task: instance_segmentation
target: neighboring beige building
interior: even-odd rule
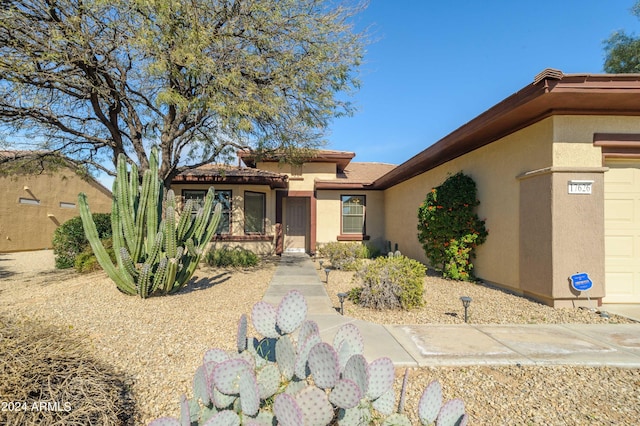
[[[314,253],[318,245],[330,241],[365,241],[383,248],[397,245],[403,254],[428,263],[417,237],[417,209],[429,190],[460,170],[476,180],[480,202],[479,216],[486,219],[489,235],[485,244],[479,247],[474,263],[476,276],[487,282],[554,306],[577,306],[587,304],[587,296],[599,303],[640,303],[640,74],[611,75],[564,74],[556,70],[545,70],[530,84],[397,167],[386,164],[352,162],[355,153],[321,150],[300,166],[285,165],[277,157],[258,161],[247,154],[240,155],[246,166],[223,172],[213,168],[179,177],[173,185],[178,195],[196,196],[188,191],[214,184],[230,202],[227,229],[215,238],[216,243],[261,244],[262,251],[298,250]],[[587,272],[594,285],[588,293],[572,289],[569,276]]]
[[[46,249],[51,249],[55,229],[68,220],[79,215],[77,204],[78,194],[84,191],[87,195],[93,212],[111,212],[111,192],[90,177],[82,177],[69,167],[61,163],[52,169],[46,167],[42,170],[28,172],[26,169],[8,175],[0,174],[0,252],[9,252]],[[13,161],[18,151],[0,151],[3,160]]]

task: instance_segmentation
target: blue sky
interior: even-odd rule
[[[604,60],[603,42],[615,29],[637,34],[640,21],[629,12],[636,0],[476,0],[441,1],[425,0],[371,0],[368,9],[357,18],[359,29],[370,27],[372,43],[368,47],[361,73],[362,88],[352,99],[358,109],[354,116],[334,121],[327,136],[327,149],[352,151],[356,153],[355,161],[374,161],[400,164],[499,102],[532,82],[535,75],[546,68],[555,68],[567,73],[602,73]]]

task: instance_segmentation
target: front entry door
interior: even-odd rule
[[[308,227],[308,198],[298,197],[288,197],[286,200],[285,237],[285,251],[296,252],[306,252],[306,247]]]

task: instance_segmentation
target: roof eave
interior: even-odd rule
[[[553,76],[544,76],[536,83],[531,84],[504,100],[373,182],[374,189],[384,189],[409,179],[451,160],[495,141],[545,118],[555,114],[596,115],[640,115],[640,74],[611,75],[571,74],[558,79]]]

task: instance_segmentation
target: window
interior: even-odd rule
[[[245,191],[244,200],[245,234],[259,233],[264,235],[265,229],[265,210],[266,198],[264,193],[261,193]]]
[[[365,207],[366,201],[365,196],[361,195],[344,195],[341,197],[342,203],[342,234],[358,234],[362,235],[365,234]]]
[[[222,215],[220,223],[216,232],[218,234],[230,234],[231,214],[231,208],[232,190],[215,190],[215,201],[222,203]],[[195,200],[194,207],[192,213],[194,216],[197,212],[198,208],[202,206],[206,195],[206,190],[182,190],[182,195],[185,201],[191,199]]]
[[[19,203],[21,204],[34,205],[38,205],[40,204],[40,200],[27,198],[19,198]]]
[[[59,205],[62,208],[67,208],[74,209],[76,208],[76,204],[75,203],[65,202],[60,202]]]

